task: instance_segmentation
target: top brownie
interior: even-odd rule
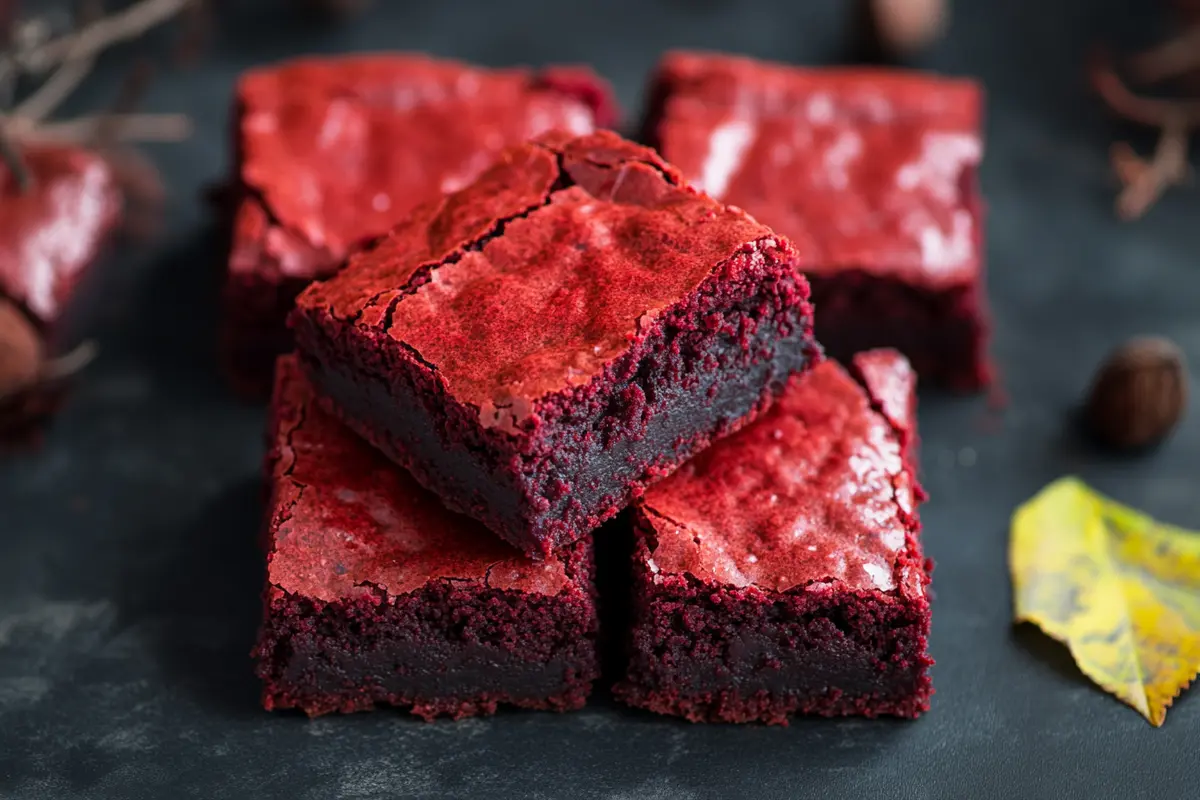
[[[374,246],[353,256],[342,273],[303,292],[292,318],[305,365],[346,422],[408,469],[450,506],[482,520],[494,531],[530,552],[543,553],[577,538],[625,506],[647,484],[766,407],[788,377],[815,358],[808,293],[791,245],[738,209],[725,207],[691,188],[653,152],[605,132],[574,138],[559,133],[509,150],[471,186],[420,207]]]
[[[260,248],[274,249],[279,272],[309,279],[329,272],[350,248],[380,234],[420,202],[437,193],[455,191],[473,180],[502,148],[556,128],[581,133],[614,123],[616,113],[602,81],[586,69],[561,67],[535,71],[520,68],[491,70],[422,56],[364,55],[337,58],[305,59],[251,71],[240,80],[237,91],[238,180],[259,212],[242,211],[243,223],[251,227],[258,215],[278,230],[272,242],[246,241],[251,253],[233,252],[231,269],[262,267]]]
[[[974,196],[975,173],[981,157],[981,90],[972,82],[890,70],[866,69],[807,69],[713,54],[671,53],[661,61],[653,88],[649,138],[697,187],[768,222],[794,242],[806,271],[816,275],[851,268],[934,288],[975,282],[980,270],[978,202]]]

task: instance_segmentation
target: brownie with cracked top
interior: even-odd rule
[[[845,361],[854,353],[877,347],[894,347],[904,352],[923,379],[955,389],[974,390],[989,384],[993,372],[986,352],[989,327],[984,274],[983,205],[977,182],[982,152],[982,91],[975,82],[896,70],[857,68],[802,68],[719,54],[678,52],[665,55],[652,82],[645,137],[691,181],[720,200],[738,206],[793,240],[819,310],[815,334],[831,355]]]
[[[592,547],[588,537],[561,551],[557,557],[536,563],[488,533],[477,522],[446,510],[436,498],[318,407],[313,389],[291,356],[279,359],[271,415],[267,475],[271,491],[267,517],[268,578],[264,621],[255,651],[267,709],[298,708],[312,715],[363,710],[382,704],[402,706],[425,718],[493,713],[499,704],[564,711],[582,706],[598,673]]]
[[[853,367],[861,384],[833,360],[794,380],[774,407],[749,427],[713,446],[648,491],[634,508],[633,617],[628,673],[614,692],[627,704],[698,721],[786,723],[792,714],[916,716],[927,710],[932,689],[928,673],[929,569],[920,546],[918,504],[924,498],[912,465],[916,436],[914,372],[896,351],[873,351],[856,356]]]
[[[557,133],[510,149],[472,185],[423,205],[373,246],[355,255],[341,273],[304,291],[291,318],[303,364],[338,416],[457,510],[472,516],[526,552],[544,556],[573,542],[625,507],[653,481],[765,410],[790,377],[821,358],[811,333],[812,309],[792,245],[749,216],[697,192],[653,152],[605,131],[580,137]]]

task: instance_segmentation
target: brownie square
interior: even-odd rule
[[[73,344],[84,309],[86,275],[99,258],[121,222],[123,205],[120,187],[108,162],[97,153],[69,146],[24,144],[19,152],[31,183],[22,190],[13,172],[0,159],[0,326],[6,327],[3,338],[12,351],[0,355],[10,360],[0,382],[13,382],[0,387],[0,442],[23,443],[38,431],[38,423],[58,407],[64,395],[64,380],[45,376],[46,362],[63,354]],[[13,372],[23,366],[34,373],[17,380]]]
[[[817,358],[807,287],[790,244],[740,210],[728,208],[693,190],[658,156],[607,131],[575,138],[557,134],[510,149],[477,182],[420,208],[371,248],[354,256],[340,274],[303,292],[292,318],[304,364],[343,420],[459,511],[472,516],[527,553],[543,555],[574,541],[620,510],[654,480],[764,410],[789,377]]]
[[[279,360],[271,412],[271,449],[266,463],[271,492],[267,519],[268,571],[264,622],[255,651],[266,709],[299,708],[311,715],[369,709],[380,703],[402,706],[425,718],[493,713],[499,704],[560,711],[582,707],[598,672],[592,545],[588,537],[545,562],[533,562],[485,531],[478,523],[447,511],[440,502],[316,405],[313,389],[290,355]]]
[[[607,85],[591,71],[582,68],[488,69],[416,55],[357,55],[333,58],[306,58],[248,72],[238,83],[235,112],[236,190],[224,302],[223,361],[237,388],[250,397],[268,392],[275,356],[293,349],[285,321],[297,294],[315,278],[330,276],[353,248],[381,234],[425,198],[469,184],[501,149],[557,127],[581,134],[616,122],[617,113]]]
[[[830,354],[844,361],[855,352],[877,347],[896,347],[906,354],[922,378],[958,390],[977,390],[990,382],[981,208],[976,172],[981,158],[981,91],[975,83],[907,72],[864,69],[804,69],[721,55],[671,53],[662,60],[652,84],[646,138],[690,180],[715,197],[742,208],[792,240],[800,254],[818,312],[816,335]]]
[[[914,372],[895,350],[855,357],[866,386],[859,384],[832,360],[793,381],[773,409],[739,433],[720,442],[647,491],[634,508],[633,625],[628,673],[614,692],[627,704],[698,721],[785,723],[792,714],[917,716],[928,708],[931,690],[927,644],[930,622],[929,567],[920,550],[917,505],[923,498],[910,456],[915,439]]]

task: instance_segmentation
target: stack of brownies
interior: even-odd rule
[[[599,675],[599,643],[623,647],[625,670],[613,693],[630,705],[701,720],[785,722],[794,713],[916,716],[928,707],[929,568],[919,544],[914,371],[898,347],[937,382],[972,389],[987,381],[975,169],[979,158],[979,93],[969,84],[917,75],[810,71],[715,55],[667,55],[654,82],[644,148],[602,129],[616,120],[606,86],[585,69],[485,70],[422,58],[382,56],[299,62],[251,74],[240,84],[238,112],[239,195],[227,292],[226,357],[231,374],[245,392],[274,376],[270,418],[267,612],[256,652],[266,705],[317,714],[395,704],[427,718],[489,713],[502,704],[564,710],[582,707]],[[632,570],[597,593],[593,535],[624,545]],[[600,636],[597,604],[629,606],[622,628]],[[822,360],[807,274],[818,302],[818,330],[845,364]]]

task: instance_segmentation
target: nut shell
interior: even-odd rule
[[[0,401],[32,386],[38,381],[43,359],[43,346],[39,334],[29,319],[17,305],[6,299],[0,297]]]
[[[1188,401],[1188,378],[1186,361],[1180,348],[1169,340],[1159,337],[1136,337],[1113,351],[1102,365],[1093,381],[1087,404],[1087,419],[1092,432],[1102,442],[1118,449],[1138,449],[1160,442],[1174,429],[1185,413]]]
[[[878,46],[888,54],[894,56],[907,56],[929,46],[942,35],[947,25],[948,17],[947,0],[865,0],[869,6],[870,20]]]

